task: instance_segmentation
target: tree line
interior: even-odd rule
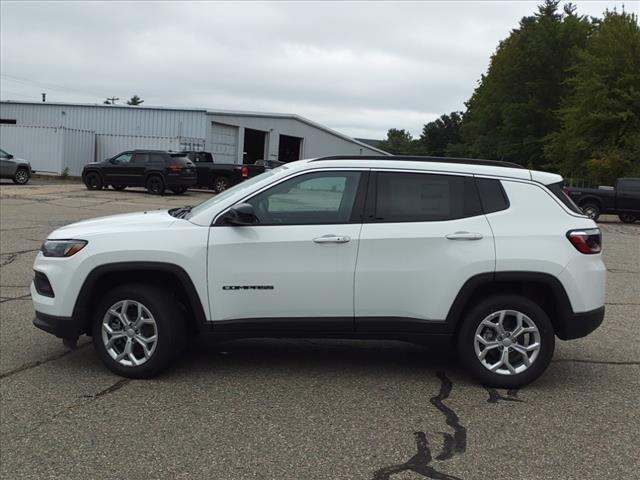
[[[555,171],[565,176],[610,184],[619,176],[640,176],[640,29],[637,16],[623,11],[605,11],[602,18],[579,16],[573,4],[565,4],[561,10],[559,0],[545,0],[534,15],[524,17],[506,39],[502,40],[491,57],[488,70],[480,79],[463,112],[452,112],[424,125],[421,135],[417,139],[404,129],[391,128],[379,148],[396,154],[473,157],[511,161],[531,168]]]

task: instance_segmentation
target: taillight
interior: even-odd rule
[[[584,254],[596,254],[601,252],[602,248],[602,243],[601,232],[597,227],[592,229],[574,230],[567,232],[567,237],[569,240],[578,251]]]
[[[167,167],[168,171],[175,173],[179,173],[180,172],[185,168],[184,165],[176,164],[172,164]]]
[[[249,170],[248,166],[244,165],[241,169],[241,175],[243,178],[247,178],[249,175]]]

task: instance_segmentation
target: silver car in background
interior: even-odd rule
[[[26,184],[30,179],[32,172],[31,166],[29,162],[22,159],[16,158],[11,154],[1,149],[0,150],[0,178],[11,178],[15,184]]]

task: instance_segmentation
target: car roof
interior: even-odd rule
[[[511,162],[476,159],[439,157],[399,156],[354,156],[335,156],[315,158],[291,163],[299,163],[301,167],[306,169],[316,167],[329,165],[340,168],[370,168],[396,170],[400,169],[407,170],[461,174],[469,174],[485,176],[530,180],[546,185],[561,182],[563,177],[553,173],[526,169],[522,166]]]

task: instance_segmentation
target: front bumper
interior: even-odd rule
[[[605,312],[605,306],[600,307],[590,311],[577,313],[573,313],[564,321],[559,325],[558,324],[556,333],[559,338],[563,340],[568,340],[581,338],[589,334],[598,328],[603,323]]]
[[[83,333],[81,323],[70,317],[61,317],[49,315],[36,311],[33,323],[37,328],[63,339],[76,339]]]

